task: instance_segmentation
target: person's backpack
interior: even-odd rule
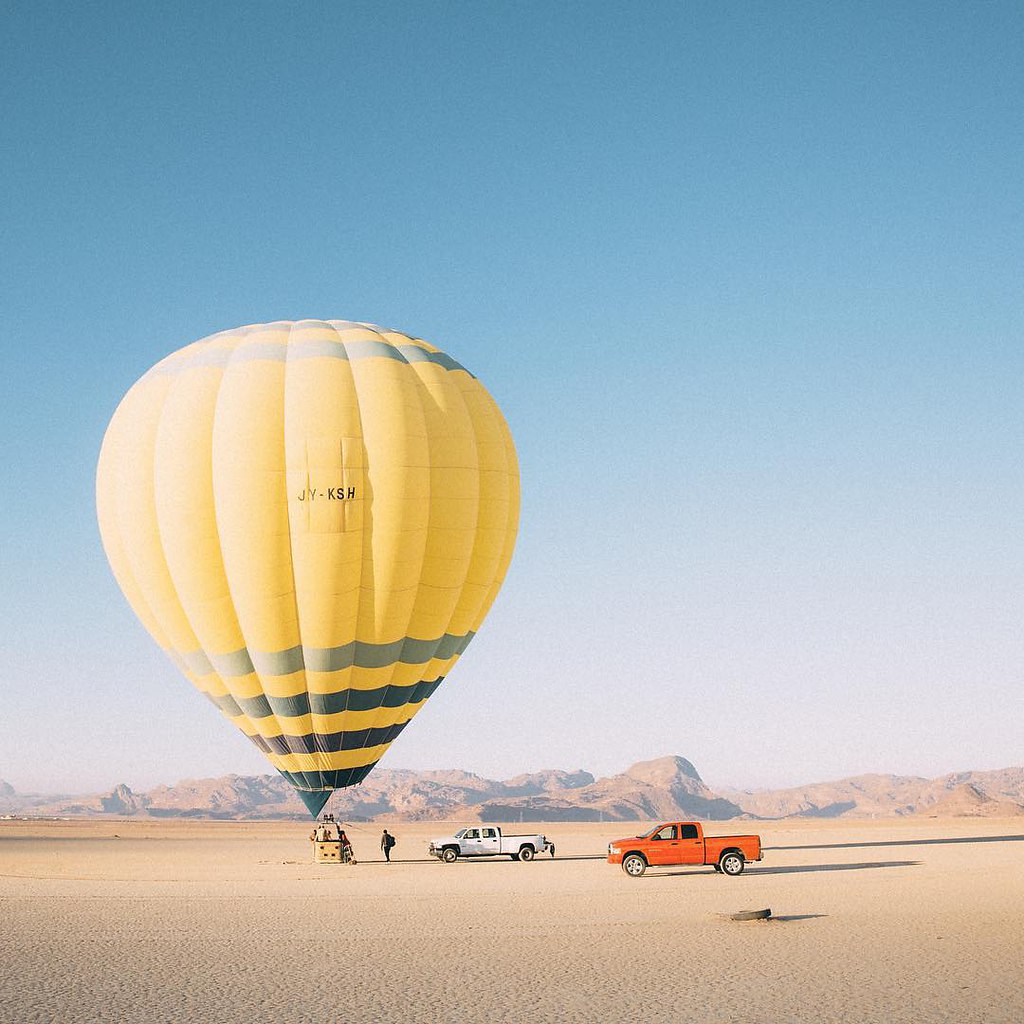
[[[389,834],[386,842],[388,849],[393,848],[396,844],[397,840],[394,836]]]

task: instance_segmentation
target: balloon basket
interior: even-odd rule
[[[329,840],[327,841],[318,841],[314,842],[313,859],[315,863],[347,863],[343,858],[341,842],[336,840]]]
[[[335,822],[334,814],[325,814],[321,822],[315,826],[310,836],[313,852],[313,863],[324,863],[356,864],[351,843],[341,839],[344,833],[339,823]]]

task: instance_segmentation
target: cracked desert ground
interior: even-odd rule
[[[710,835],[759,831],[767,847],[765,860],[734,880],[703,869],[658,869],[635,881],[602,860],[607,841],[639,831],[640,823],[523,825],[512,831],[544,831],[557,842],[558,856],[525,864],[502,860],[442,864],[426,857],[426,840],[452,825],[385,823],[400,837],[393,865],[382,864],[377,844],[381,824],[352,826],[358,865],[313,865],[306,824],[122,820],[0,823],[0,1019],[6,1024],[97,1022],[232,1022],[675,1021],[1024,1022],[1024,819],[726,823],[709,825]],[[767,906],[775,917],[769,922],[734,923],[721,915]]]

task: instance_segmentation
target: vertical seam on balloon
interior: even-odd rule
[[[375,728],[381,717],[381,712],[386,708],[387,698],[394,681],[395,675],[401,662],[401,652],[398,658],[391,664],[387,682],[383,685],[384,692],[381,699],[381,703],[370,722],[369,729]],[[396,350],[401,358],[397,361],[405,368],[402,372],[403,380],[410,371],[414,377],[418,377],[412,369],[408,361],[396,347]],[[408,638],[412,612],[410,612],[410,617],[401,631],[404,637]],[[383,343],[393,347],[377,330],[370,328]],[[423,430],[427,439],[428,453],[429,451],[429,431]],[[406,423],[406,435],[408,438],[408,423]],[[429,536],[429,511],[428,513],[428,538]],[[419,571],[422,572],[422,560]],[[367,739],[371,736],[368,730]],[[428,510],[429,508],[429,493],[428,495]],[[415,607],[415,597],[412,605]],[[411,468],[405,465],[405,469]],[[358,623],[357,625],[357,637],[358,635]]]
[[[284,477],[282,484],[284,496],[285,519],[288,537],[289,568],[292,584],[292,603],[294,608],[299,655],[304,689],[308,700],[309,692],[302,636],[302,624],[299,610],[295,569],[291,513],[288,488],[288,391],[289,367],[291,360],[291,339],[295,324],[290,322],[285,344],[285,355],[281,397],[282,407],[282,434],[281,438],[283,473]],[[312,714],[308,711],[309,727],[317,753],[326,753],[321,748],[320,735],[313,725]],[[304,445],[307,451],[306,469],[308,474],[308,445]]]
[[[453,604],[451,613],[445,628],[445,634],[451,633],[451,627],[463,596],[478,537],[481,505],[481,461],[475,420],[461,388],[456,380],[445,377],[446,386],[458,397],[469,425],[469,434],[472,439],[476,465],[477,489],[473,540],[466,557],[464,571],[458,596]]]
[[[493,408],[501,436],[502,446],[505,456],[505,470],[509,484],[509,498],[503,530],[504,536],[495,573],[478,613],[480,623],[486,616],[492,607],[506,575],[514,549],[517,532],[520,501],[519,486],[518,461],[510,430],[498,405],[492,398]]]
[[[221,566],[231,605],[232,613],[245,651],[249,652],[249,643],[239,618],[231,580],[223,556],[223,550],[220,538],[220,525],[217,515],[217,487],[211,483],[214,508],[214,521],[218,535],[218,546],[221,552]],[[211,426],[211,475],[213,471],[213,446],[216,436],[216,426],[223,385],[237,354],[241,349],[241,345],[237,342],[232,349],[219,381],[214,402],[213,419]],[[284,734],[284,726],[266,695],[266,688],[261,674],[253,663],[252,668],[271,713],[268,717],[274,722],[280,733]],[[251,723],[258,735],[259,729],[255,723]],[[225,685],[231,690],[225,679]]]
[[[467,580],[477,549],[477,545],[481,543],[480,532],[480,522],[482,507],[483,477],[484,468],[480,455],[480,446],[477,416],[483,412],[493,420],[494,416],[493,400],[481,406],[476,405],[471,408],[465,397],[470,390],[475,390],[478,394],[482,392],[486,397],[490,397],[474,378],[470,382],[471,387],[466,389],[458,388],[466,408],[472,431],[477,458],[477,468],[478,488],[476,514],[476,526],[473,545],[471,549],[467,566]],[[480,623],[477,617],[487,595],[483,599],[476,601],[474,613],[466,618],[467,628],[458,632],[464,635],[479,627]],[[465,593],[466,582],[464,579],[463,588],[455,607],[447,632],[452,633],[451,625],[458,611]]]
[[[518,459],[510,429],[496,403],[494,403],[500,418],[499,422],[502,428],[503,444],[506,456],[506,469],[510,482],[510,497],[505,524],[505,539],[500,557],[499,570],[492,584],[493,595],[485,608],[490,609],[507,574],[514,551],[521,505],[521,480],[518,470]]]
[[[165,541],[158,511],[158,505],[156,497],[157,484],[156,475],[156,455],[161,427],[169,399],[174,390],[180,386],[185,377],[182,373],[170,385],[164,397],[158,417],[154,439],[153,462],[153,490],[154,512],[161,553],[171,587],[184,619],[195,638],[198,649],[203,650],[199,635],[182,598],[167,558]],[[212,674],[216,675],[222,687],[230,693],[230,686],[211,663]],[[183,367],[187,369],[203,350],[201,346],[196,348]],[[255,723],[245,714],[246,721],[255,729]],[[211,438],[211,474],[212,472],[212,436]]]
[[[211,421],[210,452],[211,490],[213,505],[214,522],[218,537],[218,547],[221,557],[221,566],[236,625],[246,651],[248,646],[239,622],[230,580],[223,559],[223,552],[220,542],[220,528],[217,516],[217,487],[213,478],[214,470],[213,448],[216,431],[217,411],[224,382],[234,357],[242,342],[249,332],[249,328],[245,327],[237,332],[238,336],[231,345],[229,354],[221,373],[213,403],[213,413]],[[246,721],[253,729],[255,735],[260,735],[259,726],[248,714],[243,711]],[[231,683],[227,680],[235,677],[220,676],[225,688],[233,696]],[[253,665],[253,672],[259,678]],[[262,679],[260,685],[262,690]]]
[[[122,528],[122,510],[119,495],[124,492],[121,482],[123,460],[119,456],[116,462],[115,490],[113,496],[107,498],[107,508],[113,507],[113,535],[121,554],[121,563],[148,616],[160,629],[166,640],[169,655],[173,646],[164,626],[158,619],[138,582],[138,577],[126,550],[124,542],[124,532]],[[103,450],[101,445],[98,473],[103,464]],[[113,562],[107,553],[108,562],[113,570]],[[111,455],[107,460],[108,467],[114,459]],[[103,528],[100,526],[101,542],[103,539]],[[99,486],[97,486],[97,496],[99,491]]]
[[[181,612],[182,617],[198,643],[198,639],[193,625],[186,612],[168,563],[160,523],[156,498],[156,445],[160,430],[160,425],[173,385],[165,393],[157,414],[153,437],[153,472],[152,476],[153,486],[151,495],[153,506],[153,519],[156,525],[157,535],[161,560],[174,597]]]
[[[417,577],[419,581],[416,595],[413,601],[408,620],[403,631],[407,640],[410,638],[411,627],[422,592],[422,573],[433,524],[432,479],[435,452],[427,422],[426,395],[428,389],[415,364],[406,361],[409,376],[407,377],[419,403],[424,424],[428,458],[428,515],[425,540],[421,554]],[[372,723],[375,728],[380,721],[384,710],[395,710],[386,708],[387,693],[392,684],[401,659],[401,654],[392,667],[391,676],[380,707]],[[423,681],[442,641],[447,634],[447,628],[441,631],[430,657],[422,663],[419,682]],[[412,716],[419,711],[418,707]]]
[[[362,601],[365,554],[368,541],[372,552],[372,515],[369,473],[369,463],[362,412],[357,372],[353,363],[349,359],[356,416],[359,424],[359,438],[361,449],[361,455],[363,495],[363,507],[359,565],[359,580],[356,595],[355,623],[353,633],[354,644],[358,642]],[[354,659],[348,670],[348,683],[345,702],[342,714],[348,714],[353,688],[353,678],[357,670]],[[349,354],[346,342],[342,339],[340,330],[332,323],[332,327],[344,351]]]

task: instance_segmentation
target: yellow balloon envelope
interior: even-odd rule
[[[360,783],[438,686],[474,636],[497,594],[511,558],[518,525],[519,477],[513,441],[498,406],[477,379],[456,361],[423,340],[361,322],[304,320],[254,325],[213,335],[175,352],[152,368],[126,394],[107,428],[97,470],[97,509],[103,543],[116,579],[144,626],[194,684],[242,730],[294,787],[315,816],[334,789]]]

